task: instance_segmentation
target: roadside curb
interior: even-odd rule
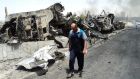
[[[89,47],[89,51],[92,47],[96,48],[103,44],[107,41],[113,39],[114,37],[115,36],[120,33],[125,31],[133,29],[134,28],[128,27],[127,28],[120,30],[115,31],[109,34],[108,35],[108,39],[107,40],[101,39],[97,40],[94,45]]]

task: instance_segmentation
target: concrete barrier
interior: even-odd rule
[[[0,61],[2,61],[10,59],[23,58],[29,56],[30,56],[36,51],[40,48],[44,47],[46,45],[55,45],[55,42],[52,40],[48,40],[50,41],[42,41],[30,42],[26,42],[15,44],[5,44],[7,43],[3,44],[0,44]]]

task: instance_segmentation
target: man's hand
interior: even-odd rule
[[[87,55],[88,51],[87,49],[84,49],[83,52],[84,55]]]
[[[87,41],[85,39],[84,43],[84,47],[83,54],[86,55],[87,55],[88,51],[87,45]]]

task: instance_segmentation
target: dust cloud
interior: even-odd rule
[[[105,11],[113,13],[117,15],[118,16],[124,16],[128,17],[126,16],[133,17],[139,17],[140,15],[140,8],[139,3],[140,5],[140,0],[87,0],[88,3],[90,7],[90,11],[94,14],[98,13],[96,14],[99,14],[102,10],[106,10]]]

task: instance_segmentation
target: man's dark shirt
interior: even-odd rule
[[[69,36],[69,41],[71,45],[70,48],[70,50],[81,51],[83,51],[84,45],[84,41],[86,41],[87,37],[84,31],[79,28],[78,28],[77,32],[73,32],[73,30],[70,31]]]

